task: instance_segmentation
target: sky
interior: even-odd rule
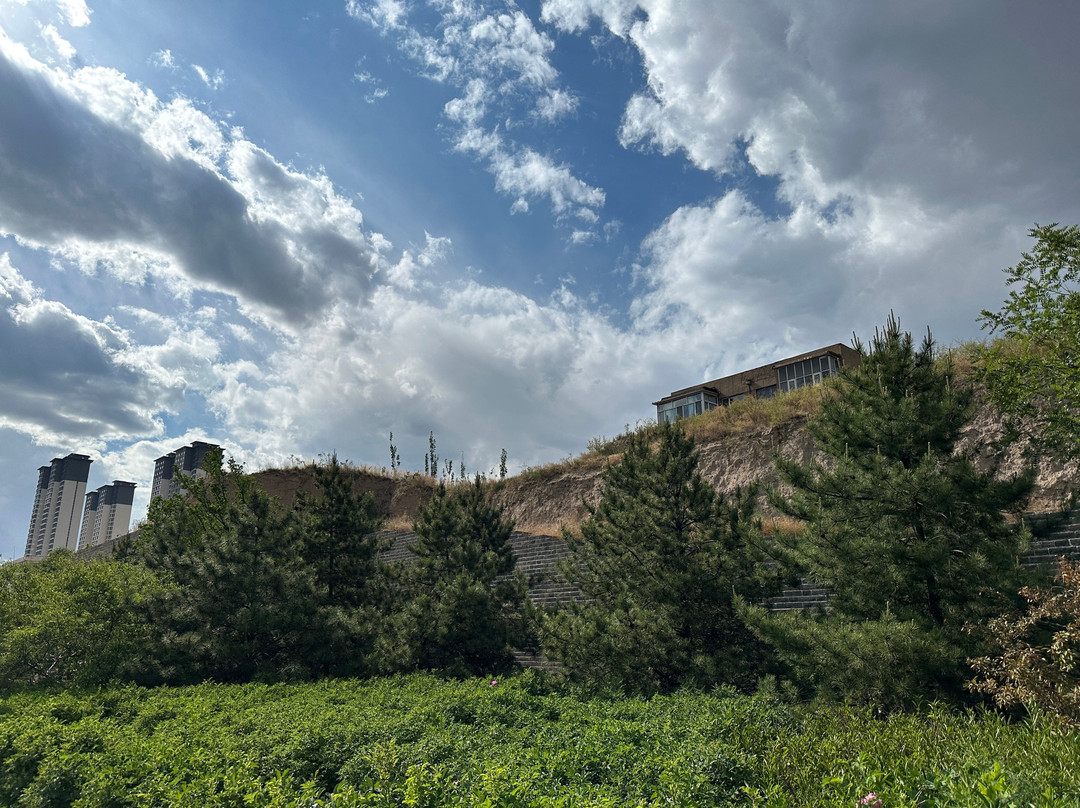
[[[89,490],[119,479],[138,483],[133,522],[144,517],[154,459],[194,440],[210,440],[253,470],[312,460],[329,452],[357,464],[390,465],[390,432],[405,471],[422,470],[431,432],[441,455],[473,471],[492,471],[505,448],[511,472],[580,454],[587,442],[656,415],[651,402],[682,387],[872,332],[893,310],[913,333],[930,326],[941,345],[984,336],[976,317],[1005,299],[1004,268],[1017,263],[1034,223],[1080,223],[1080,48],[1080,5],[1057,0],[852,3],[845,0],[373,0],[122,2],[118,0],[0,0],[0,558],[22,556],[39,466],[72,451],[92,456]]]

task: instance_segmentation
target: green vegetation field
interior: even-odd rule
[[[884,806],[1080,806],[1080,733],[1047,716],[1010,724],[1000,717],[941,708],[884,717],[866,709],[792,707],[770,698],[684,692],[647,699],[588,696],[565,689],[540,676],[526,674],[493,684],[491,680],[450,681],[424,675],[356,681],[334,680],[302,685],[211,685],[150,689],[127,686],[88,692],[19,692],[0,701],[0,806],[99,808],[182,806],[266,808],[341,806],[855,806],[872,791]]]

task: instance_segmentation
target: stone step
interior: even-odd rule
[[[566,602],[583,600],[583,595],[577,587],[565,581],[558,569],[559,562],[569,557],[569,550],[561,537],[514,532],[509,541],[517,558],[516,570],[527,576],[530,586],[529,597],[535,605],[547,608]],[[1045,529],[1045,534],[1034,539],[1025,563],[1029,567],[1052,567],[1061,555],[1073,559],[1080,558],[1080,512],[1047,527],[1039,526],[1040,532]],[[829,594],[824,588],[805,581],[799,586],[786,589],[768,602],[770,608],[777,611],[827,606]],[[388,546],[379,557],[389,563],[407,562],[413,558],[408,547],[417,539],[411,531],[387,531],[380,534]],[[1058,514],[1035,514],[1030,517],[1033,522],[1058,519]]]

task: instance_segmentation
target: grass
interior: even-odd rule
[[[381,526],[381,530],[388,531],[412,531],[415,517],[405,514],[393,516],[385,520]]]
[[[531,535],[561,537],[564,528],[574,534],[580,535],[580,522],[575,520],[562,520],[557,522],[543,521],[525,521],[515,525],[515,531]]]
[[[764,428],[803,419],[817,412],[823,395],[829,395],[827,387],[807,387],[788,393],[780,394],[771,399],[743,399],[725,407],[718,407],[701,415],[679,420],[679,425],[700,443],[710,442]],[[527,468],[507,482],[513,485],[516,479],[525,482],[549,480],[564,473],[602,468],[607,462],[617,462],[634,436],[650,436],[658,427],[653,420],[642,420],[633,426],[627,425],[624,431],[612,438],[601,437],[590,440],[586,451],[580,455],[540,466]]]

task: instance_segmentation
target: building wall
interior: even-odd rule
[[[35,492],[35,498],[24,556],[31,556],[38,547],[38,542],[44,540],[44,531],[47,521],[50,492],[49,486],[51,466],[43,466],[38,469],[38,482]]]
[[[162,497],[168,498],[171,494],[170,490],[174,475],[175,451],[156,459],[151,491],[151,499]]]
[[[93,536],[97,531],[100,513],[101,488],[98,491],[86,492],[82,523],[79,535],[79,550],[91,543],[89,537]]]
[[[858,366],[862,356],[856,351],[842,344],[838,343],[761,366],[676,391],[653,403],[657,408],[658,420],[669,419],[687,414],[698,414],[715,406],[723,405],[747,396],[770,398],[782,389],[783,383],[780,377],[782,369],[791,368],[807,361],[827,357],[835,357],[839,366]],[[668,411],[671,407],[685,401],[690,402],[690,412],[684,414],[681,409],[676,415]]]
[[[112,484],[100,487],[97,491],[87,493],[82,526],[79,538],[79,549],[102,544],[128,532],[132,504],[136,483],[115,480]]]
[[[43,557],[53,550],[65,548],[73,551],[77,550],[81,511],[91,460],[88,456],[73,453],[63,458],[54,458],[49,467],[40,467],[38,487],[26,545],[25,557]]]
[[[182,447],[156,460],[153,481],[151,489],[151,500],[161,496],[167,498],[179,493],[181,489],[179,475],[202,477],[205,473],[201,467],[206,454],[211,450],[221,448],[216,444],[199,441],[194,441],[191,445]]]

